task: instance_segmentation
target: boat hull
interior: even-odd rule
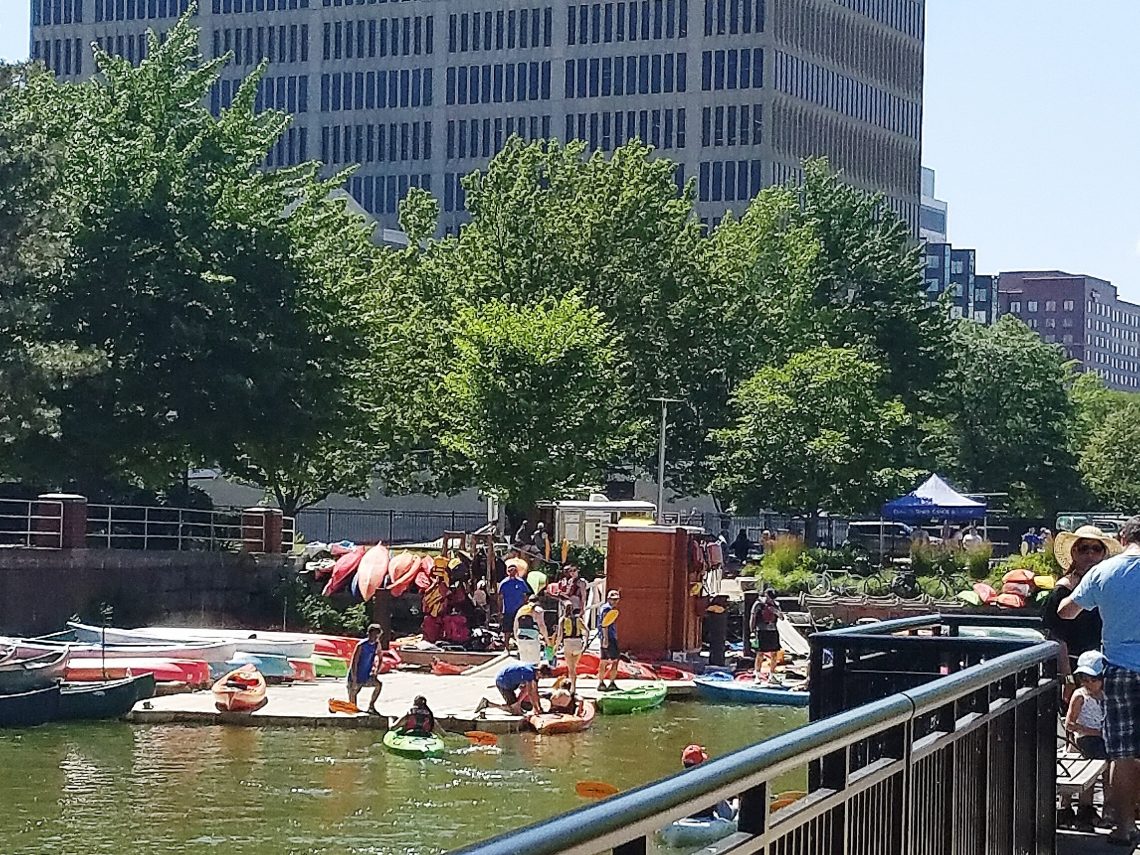
[[[148,658],[189,659],[210,662],[225,662],[234,656],[236,649],[232,643],[218,642],[208,642],[193,644],[130,644],[126,645],[112,644],[105,645],[40,639],[13,639],[18,655],[30,657],[67,650],[73,655],[90,658]]]
[[[792,687],[786,688],[767,685],[755,685],[733,679],[727,675],[712,675],[695,679],[694,683],[698,696],[704,700],[722,703],[773,705],[801,707],[807,706],[810,701],[810,693],[806,691],[797,691]]]
[[[583,731],[591,726],[596,714],[596,704],[589,700],[582,700],[574,714],[557,713],[537,714],[527,715],[526,720],[529,726],[538,733],[544,735],[564,734]]]
[[[666,846],[672,848],[689,848],[708,845],[737,831],[737,820],[714,818],[705,820],[685,819],[675,822],[658,832],[659,840]]]
[[[58,717],[60,698],[60,688],[58,684],[49,687],[22,693],[0,695],[0,727],[26,727],[39,725],[54,720]]]
[[[220,677],[212,689],[215,701],[215,707],[222,712],[235,712],[248,713],[261,709],[268,701],[264,676],[250,665],[244,665]]]
[[[280,638],[277,633],[267,632],[180,627],[146,627],[137,629],[103,628],[72,621],[67,624],[79,641],[89,643],[101,643],[104,637],[109,644],[123,645],[136,644],[159,645],[215,643],[223,642],[234,645],[235,652],[303,658],[307,658],[313,654],[316,641],[293,636]]]
[[[155,696],[155,679],[151,673],[118,680],[90,683],[64,684],[61,688],[59,703],[59,720],[92,720],[121,718],[131,711],[137,702]]]
[[[666,687],[662,684],[653,684],[632,689],[624,690],[600,695],[597,700],[598,709],[604,714],[626,714],[651,709],[660,705],[666,697]]]
[[[48,688],[59,682],[64,677],[70,656],[67,650],[50,652],[29,658],[9,660],[0,666],[0,694],[7,695],[20,694]]]
[[[391,730],[386,732],[383,741],[384,748],[394,754],[411,759],[423,759],[431,757],[439,757],[444,754],[446,747],[442,740],[433,735],[427,737],[403,734],[399,731]]]

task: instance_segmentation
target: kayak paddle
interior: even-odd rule
[[[359,714],[361,711],[356,704],[346,701],[338,699],[329,699],[328,704],[329,713]]]
[[[485,731],[472,730],[464,733],[464,736],[468,738],[471,742],[475,744],[492,746],[497,745],[498,741],[497,737],[493,734]]]
[[[612,785],[601,781],[579,781],[575,787],[576,793],[580,796],[586,798],[593,798],[597,799],[604,798],[618,794],[620,791]]]

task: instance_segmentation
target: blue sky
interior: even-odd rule
[[[950,239],[954,244],[978,248],[978,272],[1020,269],[1056,268],[1110,278],[1127,298],[1140,302],[1140,207],[1140,177],[1136,155],[1140,105],[1133,90],[1140,77],[1140,52],[1135,51],[1135,34],[1140,31],[1140,1],[1110,0],[1076,4],[1069,0],[928,0],[924,142],[924,163],[938,171],[938,196],[950,204]],[[28,0],[0,0],[0,58],[17,59],[27,56]]]

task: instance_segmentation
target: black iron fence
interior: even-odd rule
[[[312,508],[300,511],[296,516],[296,531],[307,541],[320,540],[326,542],[348,540],[359,543],[407,543],[428,542],[440,537],[444,531],[474,531],[487,524],[486,512],[466,512]]]
[[[611,849],[618,855],[644,854],[655,831],[727,797],[740,796],[738,832],[715,845],[718,852],[794,855],[953,855],[979,853],[1053,853],[1057,688],[1055,668],[1057,644],[1003,639],[987,647],[953,635],[954,628],[935,615],[922,625],[910,620],[885,622],[856,634],[816,636],[813,686],[841,676],[833,668],[842,659],[874,660],[881,671],[897,666],[901,688],[684,772],[581,809],[461,850],[466,855],[582,855]],[[959,662],[960,670],[912,673],[904,657],[882,658],[874,638],[916,638],[919,631],[932,639],[931,652],[946,644],[945,657],[932,655],[925,661]],[[808,792],[790,803],[774,804],[778,782],[808,769]]]

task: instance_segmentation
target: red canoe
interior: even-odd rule
[[[113,679],[112,667],[116,674],[120,668],[132,675],[153,674],[157,682],[173,682],[184,683],[195,688],[204,688],[212,683],[208,664],[204,661],[162,658],[119,658],[106,660],[107,677],[103,676],[104,661],[97,657],[82,657],[72,656],[69,661],[65,679],[69,681],[86,682]]]

